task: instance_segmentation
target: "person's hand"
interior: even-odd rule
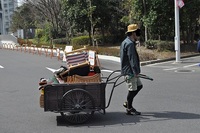
[[[136,78],[140,75],[138,74],[134,74],[136,73],[132,74],[129,75],[130,79],[134,77]]]
[[[134,73],[135,74],[131,74],[129,75],[129,79],[130,79],[134,77],[138,78],[137,77],[139,76],[137,75]]]

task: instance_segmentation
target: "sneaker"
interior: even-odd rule
[[[131,108],[131,109],[126,109],[126,113],[127,115],[133,115],[132,113],[134,113],[135,115],[141,115],[141,112],[139,112],[135,109],[134,108]],[[131,113],[132,112],[132,113]]]
[[[130,110],[129,112],[127,108],[126,111],[126,115],[133,115],[131,112]]]

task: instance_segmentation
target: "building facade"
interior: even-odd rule
[[[0,0],[0,33],[1,35],[5,35],[9,34],[9,29],[11,24],[12,18],[12,16],[15,10],[18,5],[18,0]]]

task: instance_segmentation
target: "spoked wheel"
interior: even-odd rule
[[[61,115],[70,123],[75,124],[79,124],[83,123],[87,121],[91,118],[94,113],[94,101],[91,95],[86,91],[82,89],[74,89],[65,93],[62,100],[62,110]]]

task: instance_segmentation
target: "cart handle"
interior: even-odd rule
[[[122,82],[117,83],[119,79],[123,76],[126,76],[122,74],[120,74],[112,78],[111,77],[114,73],[118,72],[122,72],[120,70],[116,70],[114,71],[107,77],[106,84],[113,84],[113,87],[111,91],[109,100],[107,106],[106,105],[105,109],[108,108],[111,102],[111,99],[113,94],[114,88],[120,85],[125,82],[125,80],[121,81]],[[153,78],[150,77],[146,75],[142,74],[138,74],[138,77],[141,78],[147,79],[153,81]],[[111,82],[109,82],[113,80],[116,79],[115,81]],[[132,76],[131,76],[130,79],[134,77]]]
[[[111,73],[110,74],[107,78],[106,81],[106,83],[110,83],[108,82],[111,81],[119,77],[126,76],[122,74],[120,74],[112,78],[111,77],[114,73],[121,72],[121,70],[116,70]],[[153,81],[153,78],[150,77],[146,75],[142,74],[140,74],[136,75],[140,78],[147,79]],[[117,87],[119,85],[125,82],[124,80],[122,83],[120,82],[118,85],[117,83]],[[103,77],[101,78],[105,78],[107,77]],[[133,78],[133,76],[130,77]],[[111,83],[113,83],[112,81]],[[116,82],[116,81],[115,80],[115,82]]]
[[[112,72],[112,74],[111,72],[107,78],[105,77],[101,77],[104,78],[106,78],[106,84],[107,83],[112,80],[116,79],[117,77],[121,77],[121,74],[112,78],[110,77],[115,73],[120,72],[120,70],[116,70]]]
[[[125,82],[126,81],[123,81],[117,84],[117,82],[123,75],[122,76],[121,74],[109,80],[107,80],[107,84],[110,83],[109,84],[113,83],[113,87],[111,91],[108,103],[106,107],[105,108],[105,109],[108,108],[111,102],[111,100],[114,90],[114,88]],[[117,79],[113,82],[108,82],[111,80],[114,80],[112,79]]]

